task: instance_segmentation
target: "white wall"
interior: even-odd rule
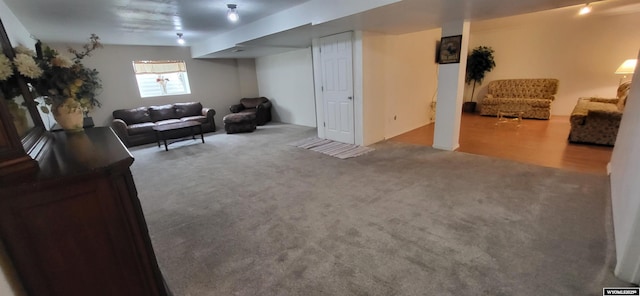
[[[615,272],[618,277],[629,282],[640,283],[640,181],[640,152],[640,117],[636,115],[640,113],[640,83],[633,83],[628,97],[611,160],[611,193],[614,225],[617,261]],[[633,81],[640,81],[640,71],[636,71]]]
[[[369,145],[381,141],[385,139],[386,129],[385,123],[388,116],[386,110],[386,102],[387,86],[385,73],[389,71],[387,59],[390,57],[388,44],[389,36],[371,32],[362,32],[362,114],[363,136],[363,145]]]
[[[258,89],[256,68],[255,59],[237,59],[236,61],[238,66],[237,77],[240,83],[238,84],[239,88],[240,97],[243,98],[255,97],[259,93]]]
[[[90,114],[98,126],[107,126],[111,124],[112,112],[117,109],[130,108],[179,102],[200,101],[204,107],[216,109],[215,121],[218,128],[222,127],[222,117],[230,113],[229,106],[233,104],[237,104],[242,97],[258,96],[258,90],[254,63],[250,61],[227,59],[208,60],[204,59],[192,59],[188,47],[127,46],[115,45],[105,45],[104,48],[96,50],[91,57],[84,58],[83,63],[87,66],[98,70],[103,83],[103,90],[98,98],[102,104],[102,108],[97,108]],[[153,97],[149,98],[141,98],[138,91],[132,65],[133,60],[185,60],[187,67],[191,90],[191,95]],[[68,46],[60,44],[52,45],[63,54]],[[80,48],[81,44],[70,45],[75,48]]]
[[[430,117],[431,111],[431,102],[436,100],[438,76],[438,66],[435,60],[436,41],[440,41],[441,29],[436,29],[407,34],[392,36],[389,43],[390,49],[390,55],[386,61],[390,70],[386,74],[386,81],[390,84],[386,94],[386,122],[385,137],[390,138],[432,122]]]
[[[401,35],[388,35],[370,32],[363,32],[363,107],[364,141],[366,145],[390,138],[419,127],[431,122],[431,103],[435,96],[437,84],[437,72],[438,66],[435,62],[435,55],[436,41],[440,39],[440,29],[436,29]]]
[[[30,37],[31,35],[24,26],[7,6],[3,0],[0,0],[0,18],[6,31],[10,41],[13,47],[14,47],[20,44],[27,46],[31,48],[35,48],[35,41]]]
[[[635,57],[640,44],[640,11],[635,13],[618,10],[607,10],[604,4],[596,4],[591,15],[577,16],[577,7],[572,7],[518,16],[471,23],[471,36],[469,50],[481,45],[490,46],[495,50],[496,68],[487,75],[480,92],[476,89],[476,98],[486,95],[486,85],[490,80],[516,78],[556,78],[560,80],[558,94],[550,112],[555,115],[569,115],[574,107],[578,98],[584,96],[594,96],[615,97],[619,77],[613,73],[624,60]],[[467,101],[471,94],[470,85],[465,92]]]
[[[273,104],[272,114],[274,121],[294,124],[312,127],[316,127],[316,115],[314,91],[313,76],[312,57],[311,48],[307,48],[274,55],[257,58],[255,65],[255,72],[257,76],[259,95],[269,98]]]

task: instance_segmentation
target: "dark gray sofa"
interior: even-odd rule
[[[113,111],[113,118],[112,127],[123,143],[128,147],[155,142],[156,138],[153,127],[157,125],[186,121],[198,121],[202,123],[203,132],[214,132],[216,128],[214,120],[215,110],[210,108],[203,108],[201,103],[197,102],[189,102],[187,103],[177,103],[159,106],[142,107],[130,109],[121,109]],[[169,136],[172,137],[180,137],[189,135],[190,131],[186,129],[173,131]]]

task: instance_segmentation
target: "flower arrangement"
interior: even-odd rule
[[[6,55],[0,53],[0,91],[6,99],[12,99],[22,94],[21,93],[18,84],[18,77],[21,77],[27,81],[30,82],[38,78],[42,74],[42,70],[38,66],[33,56],[35,56],[35,52],[23,46],[19,46],[14,49],[16,54],[13,60],[9,59]]]
[[[11,99],[20,94],[17,82],[13,80],[19,75],[30,85],[36,96],[43,96],[47,105],[58,106],[64,104],[72,108],[80,108],[84,111],[88,111],[101,104],[96,98],[103,86],[96,70],[85,67],[82,63],[82,59],[91,55],[94,50],[102,47],[98,35],[92,34],[89,39],[89,43],[83,45],[83,49],[79,51],[70,47],[68,51],[73,55],[72,59],[63,55],[39,41],[36,44],[36,52],[21,45],[15,48],[15,56],[12,61],[5,55],[0,55],[0,87],[6,99]],[[40,106],[43,112],[48,113],[49,109],[45,106]]]
[[[156,82],[160,84],[161,85],[163,94],[167,94],[166,86],[169,81],[169,79],[161,75],[160,75],[156,78]]]
[[[52,49],[48,46],[43,46],[39,41],[36,45],[37,57],[38,66],[44,71],[34,84],[35,89],[37,94],[45,97],[45,103],[55,106],[65,103],[81,107],[85,111],[89,111],[96,107],[100,107],[100,103],[96,98],[102,88],[101,80],[98,76],[99,72],[95,69],[86,68],[81,61],[86,57],[90,56],[93,51],[102,47],[97,35],[93,34],[89,37],[90,42],[83,45],[83,49],[80,52],[72,48],[68,49],[69,53],[73,54],[73,59],[59,54],[56,50]]]

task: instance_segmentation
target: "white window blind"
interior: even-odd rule
[[[134,61],[133,66],[140,94],[142,98],[149,97],[154,97],[170,95],[177,95],[190,94],[190,89],[186,65],[185,61]]]

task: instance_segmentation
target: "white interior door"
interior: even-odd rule
[[[353,90],[352,36],[351,32],[350,32],[320,38],[320,56],[322,76],[322,94],[325,118],[324,125],[326,138],[345,143],[355,144],[354,123],[354,113]]]

